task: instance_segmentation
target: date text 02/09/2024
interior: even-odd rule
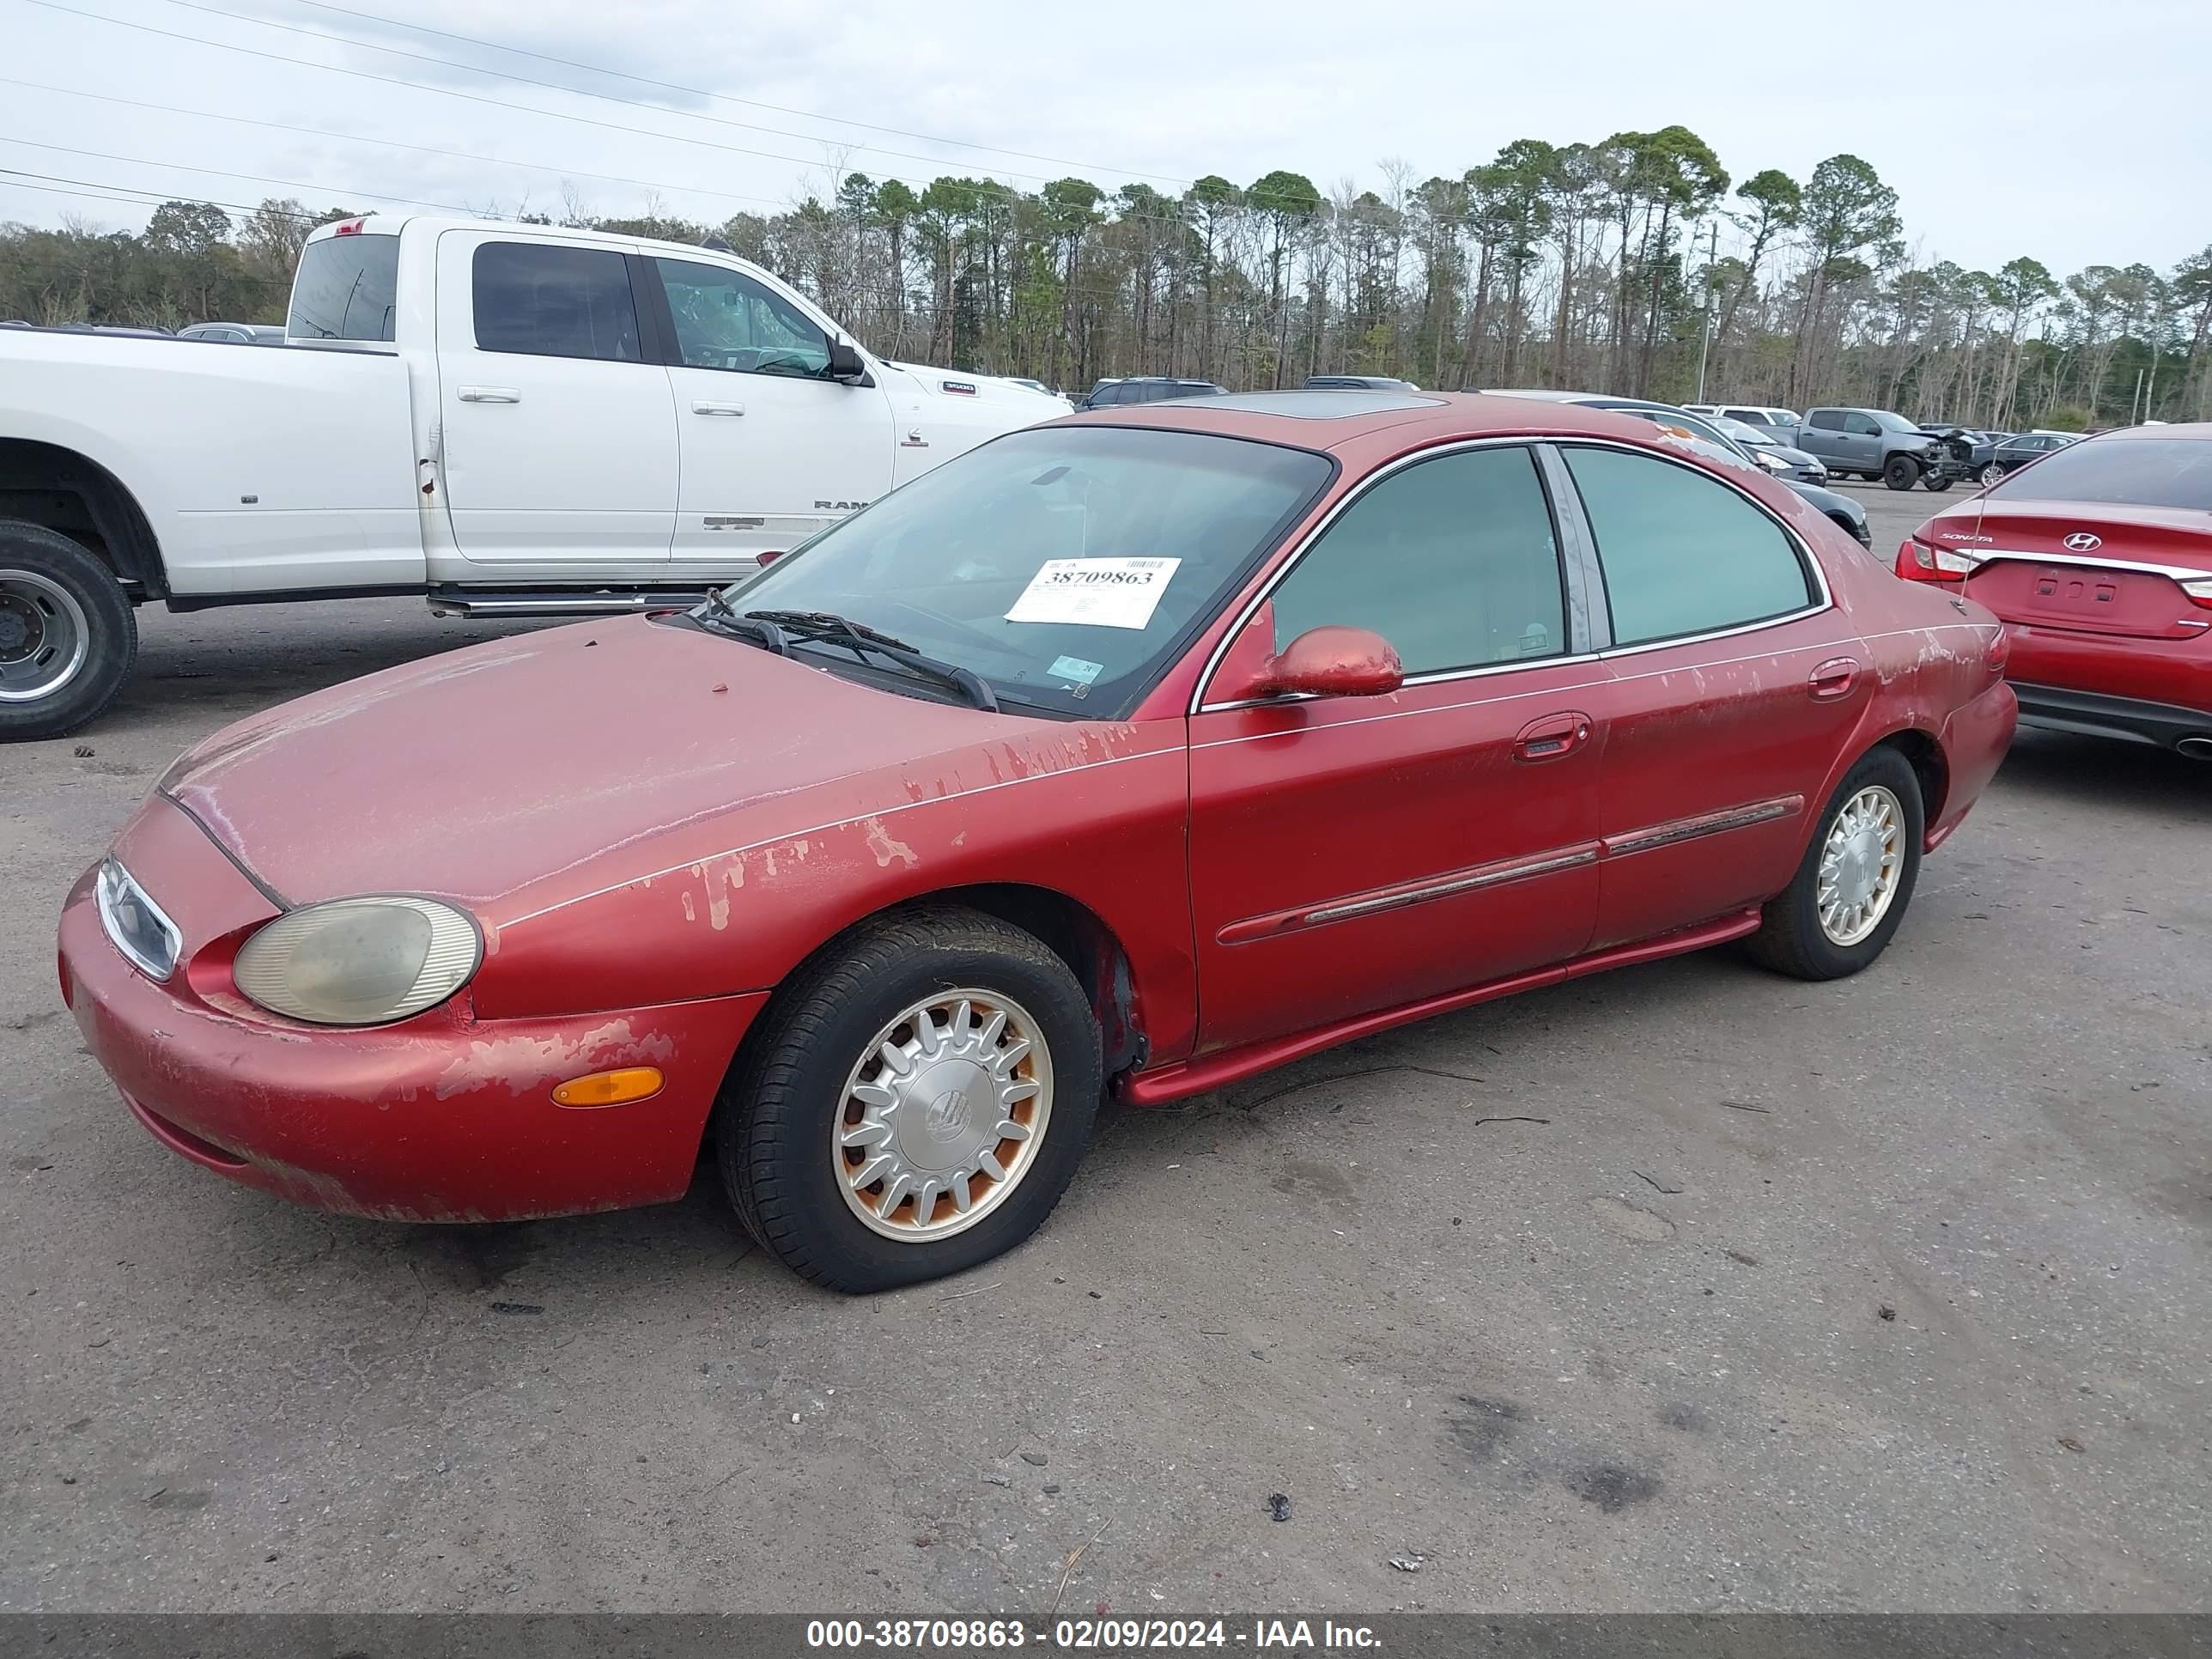
[[[1328,1620],[1253,1619],[1247,1628],[1234,1627],[1225,1619],[1146,1619],[1097,1617],[1056,1620],[1049,1628],[1033,1630],[1022,1620],[820,1620],[809,1621],[805,1637],[810,1650],[895,1650],[946,1651],[1018,1649],[1032,1645],[1063,1651],[1114,1652],[1143,1649],[1244,1648],[1259,1650],[1375,1650],[1380,1644],[1371,1626]]]

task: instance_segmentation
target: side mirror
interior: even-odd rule
[[[1308,629],[1279,653],[1273,652],[1273,619],[1272,603],[1261,606],[1224,659],[1207,695],[1210,702],[1236,702],[1298,696],[1321,697],[1383,696],[1400,690],[1405,678],[1401,660],[1393,646],[1369,629],[1329,624]]]
[[[829,372],[831,378],[848,383],[863,379],[867,373],[866,362],[857,349],[848,342],[833,338],[829,344]]]

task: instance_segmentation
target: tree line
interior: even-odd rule
[[[1027,192],[992,179],[942,176],[922,188],[850,172],[786,211],[708,224],[665,216],[599,218],[573,200],[562,215],[505,215],[694,243],[715,237],[800,288],[880,354],[1082,389],[1104,375],[1170,374],[1212,380],[1236,389],[1293,385],[1312,373],[1384,374],[1442,388],[1539,385],[1690,401],[1703,378],[1709,398],[1790,406],[1841,402],[1989,426],[2084,425],[2212,416],[2212,245],[2162,273],[2144,264],[2093,264],[2063,278],[2027,254],[1989,272],[1916,257],[1893,190],[1860,157],[1835,155],[1800,179],[1771,167],[1736,182],[1702,138],[1680,125],[1582,144],[1517,139],[1459,176],[1421,179],[1405,163],[1384,163],[1381,189],[1321,188],[1303,174],[1273,170],[1245,185],[1210,174],[1175,196],[1139,183],[1110,191],[1074,177]],[[292,265],[309,228],[347,214],[272,198],[249,213],[191,201],[165,204],[141,234],[0,225],[0,317],[174,325],[197,319],[280,320]]]

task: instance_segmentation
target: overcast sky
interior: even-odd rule
[[[1611,0],[1127,0],[1075,5],[1028,0],[349,0],[322,6],[291,0],[0,0],[0,219],[138,227],[151,206],[56,192],[92,186],[252,204],[268,194],[361,206],[560,210],[567,188],[592,212],[635,213],[655,196],[665,210],[705,220],[786,207],[844,168],[922,182],[943,172],[990,175],[1024,187],[1075,172],[1110,190],[1139,179],[1169,192],[1209,172],[1243,185],[1276,167],[1373,187],[1393,157],[1424,177],[1459,173],[1521,136],[1560,143],[1680,122],[1707,139],[1736,181],[1774,166],[1802,180],[1823,156],[1856,152],[1897,190],[1916,255],[1988,268],[2027,252],[2063,275],[2090,263],[2171,264],[2212,240],[2212,0],[1995,0],[1981,4],[1784,0],[1765,6]],[[697,97],[393,26],[410,22],[718,94]],[[199,112],[177,113],[35,88],[23,82]],[[415,58],[318,37],[332,33],[392,45]],[[619,102],[517,82],[512,76],[602,92]]]

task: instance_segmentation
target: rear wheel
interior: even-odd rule
[[[0,741],[58,738],[93,719],[108,705],[127,678],[136,659],[137,630],[132,608],[110,571],[77,542],[38,525],[0,521]]]
[[[1856,763],[1830,800],[1790,887],[1765,907],[1760,929],[1748,941],[1753,957],[1774,970],[1808,981],[1844,977],[1863,969],[1881,955],[1900,925],[1916,885],[1924,827],[1923,809],[1917,774],[1899,751],[1884,745],[1870,751]]]
[[[860,929],[790,982],[751,1038],[718,1109],[717,1156],[726,1186],[749,1231],[796,1273],[835,1289],[872,1292],[975,1267],[1021,1242],[1050,1214],[1086,1149],[1103,1085],[1098,1029],[1086,995],[1065,962],[1033,936],[980,912],[948,907],[898,916]]]
[[[2002,480],[2005,475],[2004,469],[1998,464],[1993,461],[1982,467],[1979,475],[1979,481],[1984,487],[1994,485]]]
[[[1893,491],[1908,491],[1919,481],[1921,468],[1910,456],[1897,455],[1890,458],[1885,464],[1880,476],[1882,483]]]

